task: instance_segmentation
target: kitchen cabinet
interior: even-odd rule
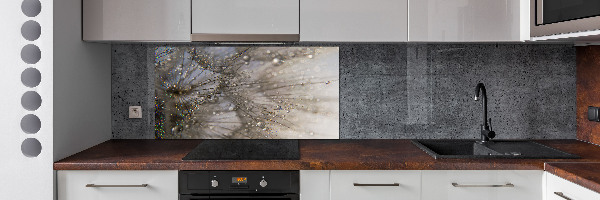
[[[57,190],[58,200],[80,200],[84,199],[93,200],[129,200],[133,199],[156,200],[178,200],[178,172],[175,170],[148,170],[144,171],[126,170],[70,170],[66,171],[57,171]]]
[[[491,41],[522,41],[530,39],[530,9],[529,1],[525,0],[415,0],[409,2],[409,20],[408,24],[409,28],[409,41],[426,42],[468,42]]]
[[[129,0],[125,1],[121,0],[83,0],[83,41],[189,41],[191,30],[191,15],[190,0]]]
[[[330,184],[330,170],[300,170],[300,200],[330,200],[330,192],[329,188]]]
[[[192,0],[192,41],[290,41],[288,40],[298,41],[299,37],[300,0],[196,0]]]
[[[545,176],[546,186],[544,193],[545,200],[579,200],[600,199],[600,194],[571,182],[561,178],[557,176],[546,172],[544,175]]]
[[[351,170],[332,170],[330,176],[330,184],[331,200],[363,200],[367,199],[388,200],[402,199],[407,200],[419,200],[421,193],[421,171],[412,171],[408,170],[404,171],[396,170],[391,171],[383,170],[374,170],[376,171],[366,170],[357,171]]]
[[[435,170],[423,171],[422,176],[422,200],[485,200],[508,199],[517,199],[542,200],[542,181],[543,171],[531,170],[445,170],[441,171]]]
[[[300,40],[305,41],[314,42],[325,41],[330,42],[334,41],[343,42],[405,42],[408,38],[408,0],[373,0],[369,1],[359,0],[302,0],[300,6]]]

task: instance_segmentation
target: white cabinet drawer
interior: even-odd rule
[[[564,200],[568,198],[572,200],[596,200],[600,199],[600,194],[571,182],[561,178],[557,176],[546,172],[546,189],[545,193],[546,197],[545,200]],[[557,194],[554,192],[563,193],[561,194]],[[563,197],[559,196],[562,195]]]
[[[57,180],[58,200],[129,200],[133,199],[156,200],[178,200],[178,178],[177,171],[173,170],[147,171],[121,170],[113,170],[109,171],[101,170],[66,170],[57,172]],[[98,186],[121,186],[119,187],[85,187],[89,184],[94,184]],[[125,186],[132,186],[146,184],[146,187],[122,187]]]
[[[511,199],[538,200],[542,200],[542,181],[543,171],[531,170],[457,170],[445,170],[441,171],[435,170],[430,171],[423,171],[422,176],[423,185],[422,190],[423,200],[488,200]],[[515,187],[510,187],[509,183]],[[507,187],[498,187],[500,186],[509,186]]]
[[[356,171],[349,171],[333,170],[331,173],[330,182],[331,200],[391,200],[395,199],[410,200],[416,200],[420,199],[421,171],[385,171],[381,170],[373,171],[366,170]],[[356,184],[369,184],[380,185],[378,186],[366,186],[354,185]],[[396,184],[396,186],[385,186],[380,184],[392,185]]]

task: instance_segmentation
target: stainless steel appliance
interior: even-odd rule
[[[537,37],[582,32],[600,30],[600,1],[596,0],[531,0],[531,37]]]
[[[179,190],[180,200],[196,200],[215,199],[228,200],[251,199],[288,200],[299,200],[299,171],[179,171]]]

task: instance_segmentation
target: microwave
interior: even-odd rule
[[[576,37],[582,33],[592,33],[597,34],[600,29],[600,0],[531,0],[531,35],[533,38],[537,37],[541,38],[545,37],[550,38],[553,36],[564,35],[563,38],[570,37]],[[558,39],[562,37],[554,37]]]

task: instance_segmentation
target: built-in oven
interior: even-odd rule
[[[229,200],[252,199],[285,200],[299,200],[299,171],[179,171],[179,194],[180,200],[199,200],[212,199]]]
[[[532,37],[547,36],[599,30],[600,28],[600,0],[531,0],[531,33]]]

